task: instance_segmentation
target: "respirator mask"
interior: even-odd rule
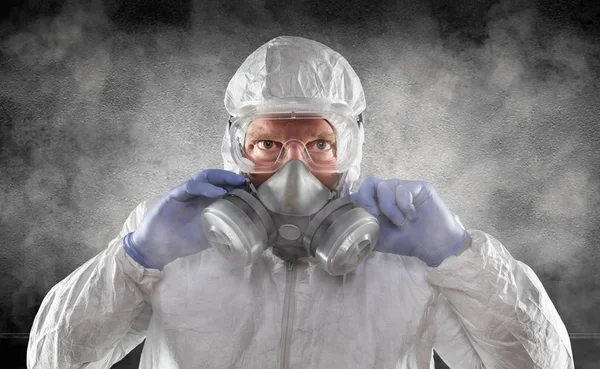
[[[235,189],[228,193],[205,209],[201,216],[202,229],[208,241],[218,252],[232,263],[242,266],[249,266],[266,250],[271,247],[273,254],[286,261],[294,261],[304,258],[314,258],[319,266],[332,275],[342,275],[352,271],[365,260],[376,244],[379,234],[379,224],[377,219],[366,210],[346,197],[339,197],[336,191],[332,191],[321,183],[301,160],[290,160],[256,189],[248,181],[245,189]]]
[[[345,178],[357,158],[362,142],[362,114],[355,117],[346,105],[311,99],[310,103],[299,101],[298,103],[273,101],[272,105],[263,104],[229,120],[229,139],[226,146],[229,155],[241,172],[270,176],[256,188],[248,180],[245,187],[231,191],[205,209],[201,216],[202,229],[208,241],[220,254],[233,263],[242,266],[250,265],[261,256],[264,251],[272,247],[272,254],[283,260],[292,262],[301,259],[312,259],[331,275],[342,275],[352,271],[363,262],[375,246],[379,235],[379,221],[366,210],[346,197],[349,192]],[[334,137],[310,138],[315,131],[292,130],[282,143],[276,132],[261,126],[265,119],[269,121],[285,120],[285,124],[302,125],[306,124],[322,134],[330,134]],[[332,191],[312,173],[338,176],[338,186]],[[269,139],[270,146],[255,151],[258,143]],[[330,123],[327,127],[315,128],[315,119]]]

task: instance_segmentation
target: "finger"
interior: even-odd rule
[[[170,193],[171,198],[177,201],[185,202],[198,197],[202,196],[210,198],[214,198],[222,196],[228,192],[225,189],[215,186],[209,183],[194,183],[190,181],[182,184],[173,189]]]
[[[383,180],[373,177],[367,177],[361,184],[358,191],[357,195],[355,197],[357,201],[355,201],[376,217],[379,215],[379,210],[377,202],[376,191],[376,186]]]
[[[393,238],[389,237],[384,237],[380,236],[373,251],[388,253],[393,252],[393,248],[398,246]],[[380,229],[393,229],[394,225],[386,216],[382,214],[378,218]]]
[[[214,169],[209,169],[201,172],[192,177],[191,182],[208,183],[217,186],[222,187],[227,185],[236,186],[240,186],[244,184],[246,180],[246,177],[228,170]]]
[[[380,211],[393,223],[398,227],[401,227],[405,221],[405,217],[399,208],[396,202],[395,190],[397,186],[397,182],[394,180],[387,181],[383,181],[377,185],[377,198],[379,206]]]
[[[222,196],[227,193],[227,190],[221,187],[214,185],[210,183],[201,183],[189,181],[186,186],[186,190],[190,195],[197,196],[202,196],[212,198],[218,197]]]
[[[215,169],[211,169],[200,172],[190,179],[186,184],[185,190],[191,195],[198,196],[203,196],[212,198],[221,196],[235,187],[239,187],[245,184],[247,178],[243,176],[230,171]]]
[[[416,184],[403,184],[395,187],[395,200],[398,207],[403,214],[411,221],[415,221],[417,218],[417,212],[416,208],[414,204],[414,194],[421,192],[417,189],[414,193],[415,187],[420,185]]]
[[[235,186],[229,185],[225,185],[223,186],[219,186],[224,189],[228,192],[230,192],[234,190],[235,189],[243,188],[245,186],[243,185]]]

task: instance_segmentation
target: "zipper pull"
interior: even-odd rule
[[[288,265],[288,270],[291,271],[292,271],[293,267],[295,264],[295,262],[289,262]]]

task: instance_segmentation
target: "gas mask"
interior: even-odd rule
[[[336,191],[331,191],[318,180],[308,169],[301,160],[290,160],[265,182],[256,189],[248,182],[245,189],[236,189],[228,193],[203,210],[201,217],[202,229],[209,243],[223,256],[232,263],[242,266],[249,266],[266,250],[271,247],[273,254],[285,261],[294,261],[305,258],[312,258],[327,272],[332,275],[342,275],[352,271],[365,260],[377,242],[379,234],[379,224],[377,219],[363,208],[345,197],[339,197]]]

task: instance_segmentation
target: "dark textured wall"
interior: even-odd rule
[[[101,250],[118,231],[128,212],[140,201],[168,190],[203,168],[221,167],[219,147],[227,116],[222,101],[227,81],[248,54],[277,35],[297,35],[321,41],[345,55],[362,79],[368,100],[363,176],[429,180],[467,227],[484,230],[502,241],[514,256],[531,266],[540,277],[572,335],[577,368],[597,368],[600,358],[600,280],[598,276],[600,227],[599,158],[600,120],[600,7],[598,2],[482,0],[438,1],[349,0],[145,1],[106,0],[102,1],[14,0],[2,3],[0,30],[0,326],[2,358],[14,357],[8,367],[23,368],[25,338],[43,296],[56,283]],[[135,368],[131,357],[119,367]]]

